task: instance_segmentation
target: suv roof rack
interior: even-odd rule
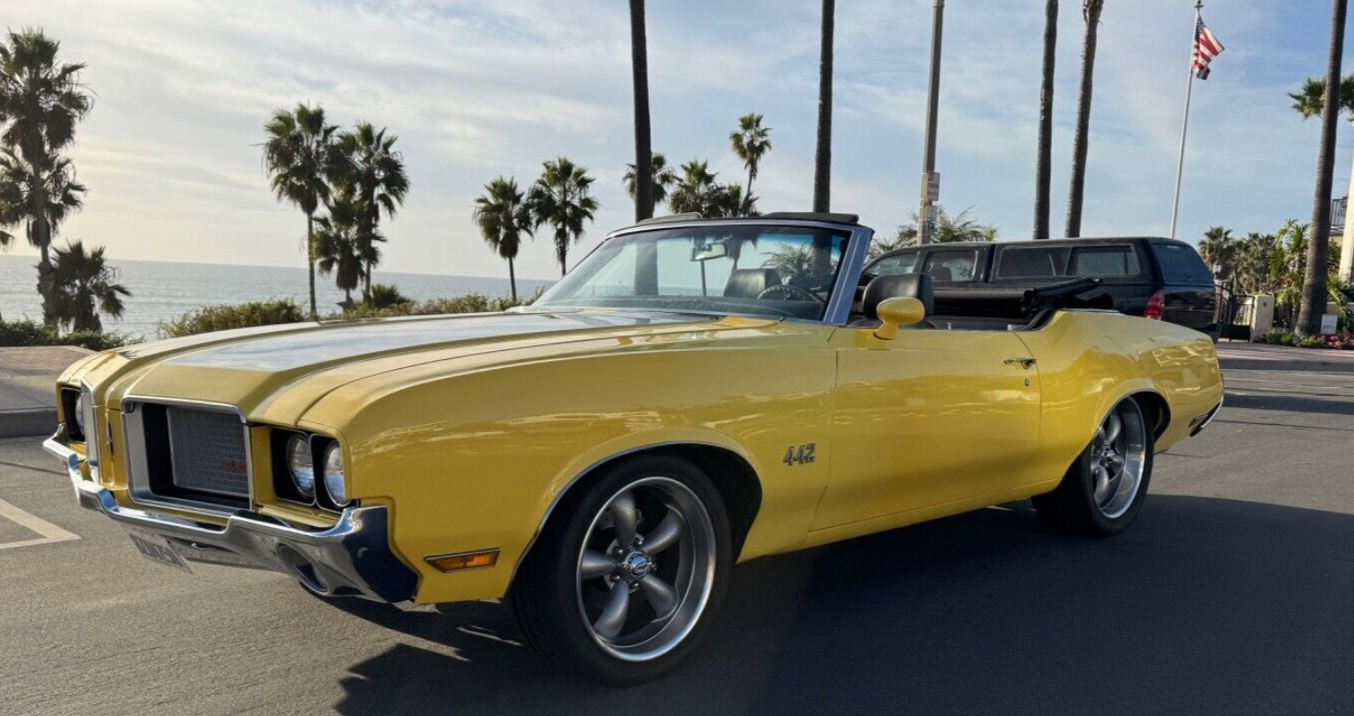
[[[824,221],[834,223],[859,224],[859,217],[855,214],[823,212],[771,212],[757,216],[733,217],[715,217],[710,220],[726,221],[730,220],[743,221],[754,221],[767,219]],[[706,219],[698,212],[687,212],[650,218],[638,221],[635,225],[645,225],[699,220]]]

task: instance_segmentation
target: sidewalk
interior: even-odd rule
[[[1354,351],[1321,349],[1309,349],[1243,342],[1223,341],[1217,344],[1218,359],[1223,368],[1309,370],[1335,372],[1354,372]]]
[[[55,430],[56,422],[55,399],[55,380],[72,363],[90,353],[86,348],[62,346],[0,348],[0,437],[47,435]]]

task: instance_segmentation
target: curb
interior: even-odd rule
[[[49,435],[55,431],[57,422],[56,409],[52,408],[37,408],[0,411],[0,438]]]

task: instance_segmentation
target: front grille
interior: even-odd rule
[[[237,415],[230,413],[171,406],[166,409],[170,451],[172,483],[177,489],[246,498],[250,495],[245,427]]]

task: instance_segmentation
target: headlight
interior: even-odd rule
[[[86,402],[86,393],[81,391],[75,403],[74,410],[74,416],[69,416],[74,422],[81,437],[86,435],[85,417],[84,417]]]
[[[329,445],[324,454],[323,480],[326,491],[329,497],[336,506],[343,506],[347,502],[343,459],[340,447],[336,442]]]
[[[286,451],[287,456],[288,470],[293,483],[301,496],[308,500],[313,499],[315,492],[315,475],[313,459],[309,443],[304,437],[297,435],[291,437],[288,441]]]

